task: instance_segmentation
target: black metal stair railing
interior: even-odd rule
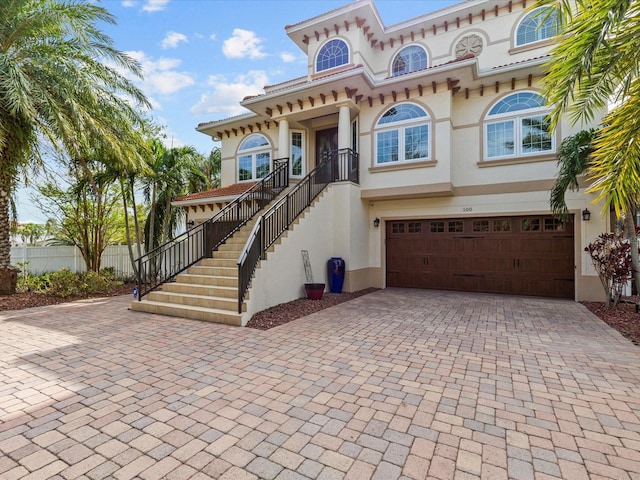
[[[354,183],[359,183],[359,169],[358,154],[350,149],[341,149],[327,154],[319,165],[280,199],[259,217],[252,231],[238,260],[238,312],[241,313],[244,300],[259,260],[264,259],[267,250],[311,204],[316,197],[331,183],[343,181],[350,181]]]
[[[280,193],[289,186],[289,158],[274,159],[274,170],[206,221],[192,228],[175,238],[149,252],[137,259],[138,275],[137,297],[140,301],[143,296],[157,288],[202,259],[208,256],[266,206]]]

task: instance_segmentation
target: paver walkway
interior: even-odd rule
[[[640,479],[640,350],[578,304],[568,301],[460,293],[393,289],[380,291],[265,332],[127,311],[128,297],[0,313],[0,479],[16,478],[267,479],[492,479]]]

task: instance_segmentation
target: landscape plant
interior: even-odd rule
[[[557,14],[562,34],[552,49],[547,73],[542,80],[543,93],[552,109],[548,119],[554,131],[565,117],[573,124],[585,125],[604,114],[598,129],[591,132],[585,172],[591,183],[587,191],[597,194],[596,202],[602,202],[604,214],[612,208],[617,218],[624,221],[625,234],[629,240],[635,266],[634,273],[636,289],[640,292],[640,266],[634,222],[634,215],[640,195],[640,71],[640,9],[637,0],[538,0],[532,7],[549,7]]]
[[[42,163],[43,154],[52,147],[81,160],[87,145],[98,143],[111,152],[110,159],[129,166],[144,167],[144,146],[137,131],[142,122],[142,112],[151,107],[145,96],[129,78],[141,77],[141,66],[132,58],[114,48],[112,39],[102,31],[100,25],[115,25],[115,18],[103,7],[94,2],[55,0],[3,0],[0,9],[0,295],[16,292],[17,268],[11,266],[9,217],[13,195],[20,178],[25,178],[27,171]]]
[[[631,246],[629,240],[620,235],[613,233],[603,233],[585,248],[590,257],[604,289],[606,297],[606,303],[607,307],[616,307],[621,299],[625,286],[627,286],[632,277],[631,254]]]
[[[39,275],[26,274],[19,277],[17,289],[18,292],[33,292],[52,295],[57,297],[64,298],[76,296],[84,296],[110,292],[114,287],[122,285],[123,281],[116,279],[113,271],[108,270],[103,273],[90,272],[77,273],[63,267],[60,271],[50,272]]]

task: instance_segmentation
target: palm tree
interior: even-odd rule
[[[188,193],[189,176],[195,176],[203,176],[196,167],[203,157],[192,146],[188,146],[166,149],[159,140],[155,139],[152,143],[152,149],[156,155],[151,166],[152,174],[145,180],[144,193],[145,199],[149,205],[149,212],[146,224],[146,243],[148,251],[170,240],[176,229],[181,210],[171,208],[171,202],[175,197]],[[199,172],[197,175],[193,172]]]
[[[580,187],[578,177],[589,172],[592,166],[591,156],[594,149],[593,143],[598,133],[595,129],[581,131],[563,139],[557,153],[559,170],[556,180],[551,190],[550,201],[551,211],[559,218],[566,219],[569,214],[565,199],[565,195],[568,190],[578,191]],[[629,241],[631,249],[630,254],[633,269],[634,281],[639,292],[640,285],[640,254],[638,250],[638,243],[634,218],[636,209],[634,205],[629,207],[624,214],[624,235]]]
[[[549,104],[554,106],[550,116],[552,128],[556,127],[563,113],[568,111],[570,120],[575,124],[579,122],[590,122],[604,111],[612,101],[615,105],[604,117],[594,139],[589,174],[595,180],[590,190],[598,193],[597,201],[603,201],[605,210],[613,206],[618,216],[634,205],[640,194],[640,117],[637,113],[640,108],[640,12],[634,0],[560,0],[539,0],[536,6],[545,5],[556,8],[563,25],[562,29],[564,34],[553,49],[548,74],[543,81],[543,89]]]
[[[194,167],[188,174],[188,193],[194,193],[208,190],[220,187],[221,161],[221,151],[219,147],[215,147],[211,151],[208,157],[203,156],[195,163]]]
[[[71,2],[60,0],[0,0],[0,294],[14,293],[17,270],[10,265],[9,222],[9,204],[20,173],[41,161],[43,146],[50,145],[80,160],[87,146],[97,141],[112,151],[112,158],[130,166],[141,165],[143,161],[142,149],[134,128],[141,123],[138,107],[150,107],[145,97],[119,70],[140,76],[140,68],[134,60],[113,48],[111,39],[97,27],[97,23],[115,24],[115,19],[107,10],[93,3]]]
[[[608,108],[610,102],[615,104],[604,117],[592,140],[587,172],[593,181],[588,191],[597,193],[596,201],[602,201],[605,212],[612,206],[619,218],[625,217],[625,234],[630,240],[636,287],[640,291],[640,277],[637,239],[633,214],[640,195],[640,87],[640,11],[635,0],[539,0],[535,6],[548,6],[555,9],[562,24],[563,35],[553,49],[548,74],[543,80],[543,92],[553,108],[550,115],[551,127],[555,128],[566,111],[572,123],[590,122]]]

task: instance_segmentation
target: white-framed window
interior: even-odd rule
[[[238,150],[237,162],[238,168],[238,182],[250,181],[262,178],[270,173],[271,163],[271,147],[269,142],[265,136],[260,134],[252,134],[242,141]]]
[[[304,131],[296,131],[294,130],[290,132],[291,141],[290,150],[290,176],[295,177],[303,177],[305,173],[305,158],[304,151],[305,153]]]
[[[398,163],[429,160],[430,147],[430,134],[431,122],[428,113],[421,107],[412,103],[402,103],[393,106],[387,110],[376,124],[375,133],[375,163],[379,166]]]
[[[557,35],[559,30],[558,17],[555,10],[550,10],[549,7],[542,7],[531,11],[520,22],[516,30],[515,46],[522,46],[551,38]]]
[[[493,105],[485,118],[484,129],[485,159],[496,159],[541,154],[555,151],[555,144],[553,136],[549,133],[549,123],[546,118],[549,112],[544,100],[538,93],[525,91],[511,94],[501,99]]]
[[[316,72],[319,72],[350,63],[349,62],[349,49],[347,43],[340,39],[332,39],[323,45],[319,50],[316,60]]]
[[[392,76],[397,76],[413,72],[424,69],[428,67],[428,58],[426,50],[422,46],[416,45],[409,45],[400,50],[392,62]]]

